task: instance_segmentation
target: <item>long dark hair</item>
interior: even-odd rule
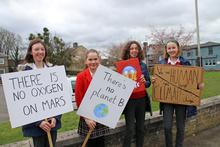
[[[122,55],[121,58],[122,60],[126,60],[130,58],[130,48],[132,44],[136,44],[138,47],[138,52],[139,50],[137,58],[139,59],[139,61],[143,60],[144,59],[143,52],[143,51],[140,45],[137,41],[130,41],[128,42],[127,42],[123,49]]]
[[[178,49],[178,57],[181,53],[180,49],[180,45],[178,41],[174,39],[170,39],[172,40],[168,40],[166,44],[164,49],[163,58],[167,60],[169,58],[169,54],[167,52],[167,44],[171,42],[176,44]]]
[[[34,63],[34,60],[32,54],[32,46],[35,44],[39,43],[43,45],[45,49],[45,56],[43,60],[46,64],[47,60],[46,59],[47,55],[47,51],[45,43],[40,39],[38,38],[34,38],[36,39],[31,40],[29,44],[25,58],[25,62],[30,63]]]

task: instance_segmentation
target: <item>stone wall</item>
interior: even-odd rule
[[[202,100],[201,106],[199,107],[198,108],[198,112],[197,116],[192,117],[188,119],[187,118],[186,127],[186,137],[193,135],[194,135],[207,129],[213,128],[214,127],[220,125],[220,96],[216,96],[208,99]],[[164,141],[162,116],[158,112],[154,112],[152,117],[147,114],[146,113],[145,130],[145,143],[144,143],[146,147],[160,147],[164,146]],[[74,131],[70,131],[58,134],[57,145],[57,147],[78,147],[82,144],[83,140],[84,139],[77,135],[76,130],[72,130]],[[125,124],[124,120],[121,120],[118,124],[117,128],[112,130],[111,130],[109,135],[105,136],[106,142],[106,146],[109,147],[121,147],[124,138]],[[4,145],[4,147],[20,147],[20,145],[28,147],[33,146],[31,140],[27,140],[29,141],[24,141],[19,143],[13,144]],[[174,126],[173,132],[176,132],[175,128]],[[136,139],[131,140],[134,142],[135,140]],[[175,126],[175,121],[174,124]]]

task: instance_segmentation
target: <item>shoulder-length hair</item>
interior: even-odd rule
[[[167,44],[171,42],[176,44],[178,49],[177,57],[178,55],[179,57],[181,53],[180,46],[180,45],[178,41],[174,39],[170,40],[168,40],[164,48],[163,58],[167,60],[169,57],[170,56],[167,52]]]
[[[31,40],[29,44],[25,58],[25,62],[30,63],[34,63],[34,60],[32,54],[32,46],[38,43],[42,44],[44,46],[45,50],[45,56],[43,60],[46,64],[47,60],[46,61],[47,56],[47,49],[45,44],[41,39],[37,38],[36,38],[32,40]]]
[[[140,44],[136,41],[130,41],[128,42],[127,42],[123,49],[121,58],[122,60],[126,60],[130,58],[130,48],[132,44],[136,44],[138,47],[138,52],[139,50],[137,58],[139,59],[139,61],[143,60],[144,58],[143,51]]]

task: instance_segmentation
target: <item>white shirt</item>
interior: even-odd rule
[[[172,61],[169,57],[168,60],[168,62],[167,63],[172,65],[176,65],[176,63],[180,63],[179,56],[176,61]]]

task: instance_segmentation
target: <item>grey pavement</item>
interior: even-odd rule
[[[185,138],[184,143],[184,147],[220,147],[220,125],[218,126],[217,126],[213,128],[209,129],[199,133],[200,134],[194,134],[196,135]]]

